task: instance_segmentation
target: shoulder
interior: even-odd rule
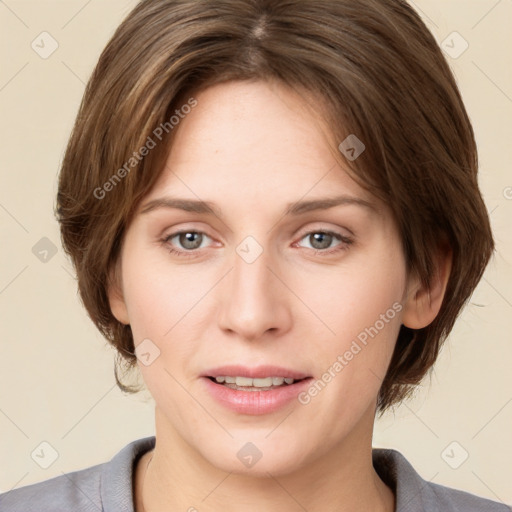
[[[37,483],[14,489],[0,495],[0,511],[5,512],[55,512],[68,509],[82,512],[102,510],[100,494],[100,482],[103,463],[85,469],[65,474]]]
[[[437,505],[439,510],[448,510],[470,512],[512,512],[512,508],[502,503],[486,499],[467,492],[432,483],[428,483],[430,493]]]
[[[414,469],[404,456],[396,450],[380,449],[373,449],[373,464],[380,477],[394,490],[396,498],[396,512],[512,512],[512,508],[504,504],[476,496],[470,493],[447,487],[424,480]]]
[[[132,481],[134,461],[144,453],[155,446],[155,437],[149,437],[134,441],[126,446],[113,457],[111,461],[68,473],[40,482],[11,490],[0,495],[0,511],[5,512],[60,512],[72,510],[76,512],[126,512],[133,511],[133,488]]]

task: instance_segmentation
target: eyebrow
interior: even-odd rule
[[[337,206],[346,205],[355,205],[370,209],[375,212],[376,210],[375,206],[368,201],[357,197],[345,195],[328,198],[321,198],[310,200],[297,202],[288,204],[284,211],[283,216],[297,216],[311,211],[326,210]],[[155,199],[150,201],[143,206],[140,213],[144,214],[161,208],[178,209],[189,212],[201,214],[210,214],[222,219],[222,212],[214,203],[207,201],[189,199],[185,199],[167,196]]]

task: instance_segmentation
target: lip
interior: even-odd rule
[[[234,365],[219,367],[208,371],[201,375],[201,380],[204,384],[205,390],[217,403],[239,414],[254,415],[270,414],[284,407],[297,399],[298,395],[308,387],[313,380],[311,376],[292,370],[270,365],[252,368]],[[290,385],[285,385],[266,391],[247,391],[235,390],[213,381],[208,377],[227,376],[225,375],[258,378],[274,376],[288,378],[303,379]]]
[[[278,366],[270,365],[263,365],[255,367],[248,367],[240,365],[227,365],[225,366],[217,367],[206,371],[201,374],[201,377],[235,376],[255,378],[275,377],[292,378],[297,380],[306,378],[311,376],[300,372]]]

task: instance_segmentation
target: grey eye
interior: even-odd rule
[[[209,238],[203,233],[194,231],[181,231],[183,232],[174,233],[167,237],[166,241],[173,245],[177,245],[178,249],[182,248],[183,249],[191,251],[200,248],[205,238]],[[173,240],[177,238],[177,242]]]
[[[324,249],[329,248],[334,238],[334,236],[328,233],[319,232],[317,233],[313,233],[308,235],[311,242],[312,247],[315,249]]]

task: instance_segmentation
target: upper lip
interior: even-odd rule
[[[204,377],[235,376],[253,378],[278,377],[291,378],[298,380],[310,377],[307,374],[282,367],[271,365],[263,365],[255,367],[251,367],[239,365],[225,365],[207,370],[200,375]]]

